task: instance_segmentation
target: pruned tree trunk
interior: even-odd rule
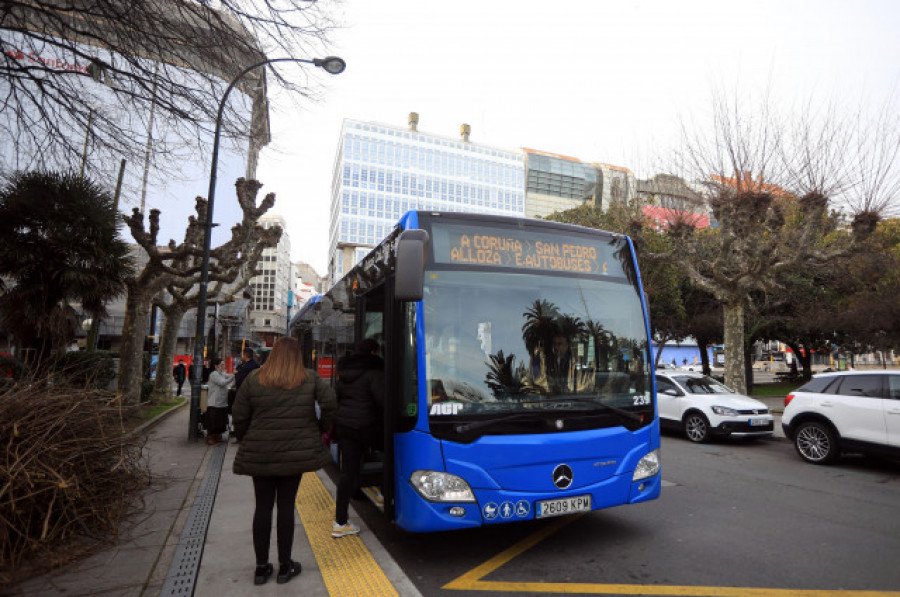
[[[752,365],[753,364],[752,347],[752,343],[748,341],[745,342],[744,361],[743,365],[744,369],[744,377],[746,384],[746,390],[745,395],[750,396],[755,388],[755,382]]]
[[[126,300],[126,309],[122,332],[122,341],[118,374],[117,391],[126,405],[133,405],[140,402],[142,370],[144,341],[149,331],[149,321],[148,316],[152,302],[153,291],[149,288],[141,286],[134,281],[128,284],[128,292]]]
[[[707,338],[701,337],[696,337],[701,359],[702,371],[704,375],[711,375],[711,367],[707,348],[710,343]]]
[[[747,386],[743,370],[745,349],[744,342],[744,304],[741,299],[723,302],[725,351],[725,383],[737,392],[743,394],[747,393]]]
[[[799,363],[801,376],[805,380],[810,380],[812,375],[811,366],[811,352],[798,344],[790,342],[784,342],[793,352],[793,358]]]
[[[173,369],[175,349],[177,344],[178,334],[186,309],[177,303],[165,304],[158,304],[164,315],[164,322],[159,347],[157,366],[157,374],[153,394],[155,401],[165,397],[171,392],[173,381]]]

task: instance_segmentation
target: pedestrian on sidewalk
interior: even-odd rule
[[[245,348],[242,352],[241,363],[238,367],[235,376],[235,386],[238,390],[246,377],[254,370],[259,368],[260,366],[259,362],[255,360],[255,354],[252,348]]]
[[[228,389],[234,379],[234,375],[226,373],[226,363],[220,358],[214,358],[210,361],[211,371],[208,382],[207,409],[206,417],[207,437],[207,444],[214,445],[222,441],[222,434],[226,431],[228,423]]]
[[[336,399],[330,387],[315,372],[304,367],[299,342],[292,337],[282,337],[276,341],[266,362],[243,380],[233,407],[234,434],[240,443],[233,465],[234,474],[252,476],[256,503],[253,519],[253,541],[256,559],[255,584],[264,584],[274,571],[269,555],[273,507],[277,504],[276,530],[279,565],[277,583],[285,583],[301,572],[301,563],[292,560],[291,554],[294,530],[294,504],[302,473],[316,471],[330,462],[330,455],[321,440],[322,435],[334,422],[337,406]],[[321,419],[316,418],[316,402],[320,407]]]
[[[182,391],[183,385],[186,379],[187,371],[183,361],[179,360],[177,364],[173,369],[173,378],[177,385],[177,391],[176,396],[182,396]]]
[[[379,346],[375,339],[364,339],[358,343],[354,354],[343,357],[338,364],[338,413],[336,429],[337,440],[341,454],[341,468],[336,497],[335,520],[333,524],[332,537],[336,538],[359,533],[359,528],[349,521],[348,512],[351,495],[359,489],[361,464],[366,447],[372,447],[383,450],[383,406],[384,362],[378,354]]]
[[[252,348],[244,348],[242,352],[241,361],[235,373],[234,386],[229,392],[228,399],[228,414],[233,415],[233,405],[237,392],[240,388],[242,383],[251,372],[259,368],[260,364],[254,359],[255,355]]]

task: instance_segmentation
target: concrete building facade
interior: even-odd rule
[[[267,346],[271,346],[278,337],[285,335],[288,321],[288,293],[292,288],[292,272],[293,268],[290,258],[291,249],[289,236],[286,231],[286,222],[282,216],[269,214],[260,218],[259,225],[266,229],[278,226],[282,228],[282,235],[277,246],[264,249],[258,267],[260,274],[251,278],[249,285],[252,296],[250,314],[250,330],[264,342]]]

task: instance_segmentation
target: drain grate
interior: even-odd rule
[[[227,444],[223,443],[214,447],[207,467],[187,519],[166,578],[160,593],[160,597],[176,597],[193,595],[194,588],[200,564],[207,531],[215,499]]]

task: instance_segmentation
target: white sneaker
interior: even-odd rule
[[[345,525],[340,525],[335,521],[332,528],[332,538],[339,538],[345,536],[358,534],[361,530],[349,521]]]

